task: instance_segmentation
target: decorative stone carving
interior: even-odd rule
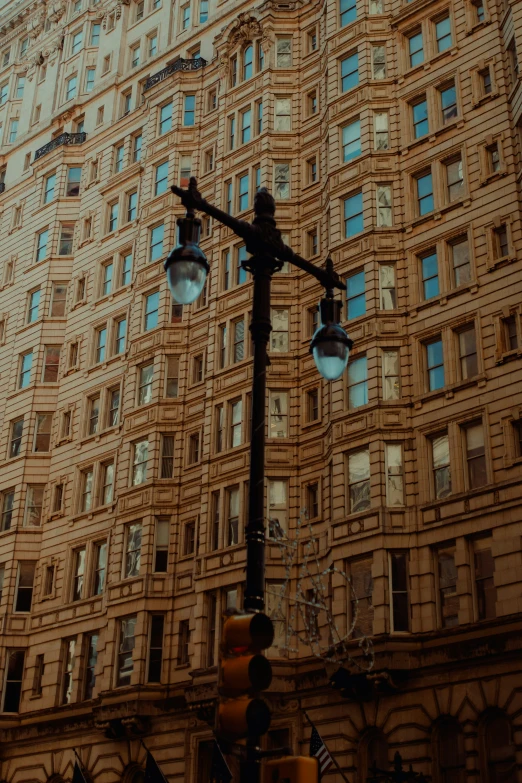
[[[261,37],[263,32],[260,22],[249,13],[239,13],[237,18],[229,32],[228,39],[228,45],[229,49],[233,48],[237,43],[246,43],[251,41],[255,38]]]
[[[66,8],[65,3],[60,0],[54,0],[54,2],[51,2],[48,9],[47,17],[49,21],[53,23],[57,23],[62,17],[65,12]]]
[[[62,31],[60,30],[55,38],[50,40],[45,48],[42,53],[44,57],[48,58],[49,65],[54,65],[58,55],[59,51],[61,51],[63,47],[64,36]]]
[[[30,19],[27,25],[27,31],[30,39],[34,40],[40,35],[44,28],[45,22],[45,10],[42,9],[38,14]]]
[[[32,81],[39,66],[43,63],[44,59],[42,52],[39,51],[32,54],[28,61],[27,71],[27,75],[28,81]]]

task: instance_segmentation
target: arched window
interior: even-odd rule
[[[436,747],[436,751],[433,756],[437,765],[434,771],[436,783],[462,783],[465,766],[465,761],[463,735],[460,725],[456,719],[448,718],[441,721],[436,728],[435,737]]]
[[[124,771],[121,779],[121,783],[144,783],[145,777],[143,768],[136,763],[131,763],[126,767]]]
[[[242,74],[243,81],[251,78],[253,74],[253,56],[254,52],[253,45],[249,44],[245,49],[243,53],[243,76]]]
[[[487,783],[516,783],[517,777],[515,762],[515,749],[512,737],[511,726],[507,716],[499,712],[486,721],[484,728],[484,740],[486,753],[487,775]]]
[[[388,745],[385,735],[378,729],[372,729],[363,737],[360,743],[358,757],[358,783],[366,783],[368,778],[371,774],[372,767],[375,765],[378,769],[385,770],[389,770],[388,751]]]

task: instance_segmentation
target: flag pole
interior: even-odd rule
[[[335,766],[345,782],[345,783],[349,783],[349,782],[340,766],[339,765],[333,753],[328,750],[330,756]],[[303,712],[307,720],[312,727],[314,726],[307,713],[304,709]]]

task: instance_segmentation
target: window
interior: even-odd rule
[[[68,167],[67,170],[66,193],[66,197],[76,197],[79,195],[82,170],[82,167]]]
[[[29,527],[39,527],[41,523],[44,491],[45,487],[40,485],[27,485],[26,504],[24,522],[24,526]]]
[[[89,512],[92,506],[93,492],[93,470],[92,467],[81,471],[81,485],[80,508],[80,512]]]
[[[105,361],[106,355],[107,326],[103,326],[105,327],[100,328],[95,331],[95,363],[100,363]]]
[[[443,346],[441,338],[439,337],[425,344],[428,376],[428,388],[430,392],[444,387],[445,383],[443,352]]]
[[[347,289],[347,319],[350,320],[365,315],[366,311],[365,286],[365,274],[363,270],[348,277],[346,281]]]
[[[112,289],[113,263],[108,262],[110,263],[105,263],[102,267],[102,283],[101,292],[102,296],[109,295]]]
[[[288,392],[275,391],[271,390],[269,394],[269,408],[270,412],[269,421],[269,429],[268,436],[271,438],[284,438],[288,437]]]
[[[317,91],[313,90],[307,94],[307,103],[308,115],[311,116],[316,114],[318,110]]]
[[[314,28],[307,33],[307,47],[309,53],[316,51],[318,47],[317,30],[318,29]]]
[[[52,510],[55,513],[63,511],[64,483],[57,483],[54,488],[54,493],[53,497]]]
[[[443,124],[446,124],[459,115],[458,114],[456,91],[456,87],[454,83],[444,88],[439,90],[440,94],[442,116]]]
[[[348,408],[355,408],[368,403],[368,386],[367,359],[366,355],[352,360],[348,363]]]
[[[240,399],[229,402],[229,435],[228,440],[231,448],[241,445],[242,441],[242,433],[243,409],[242,400]],[[222,421],[218,421],[218,427],[222,425]]]
[[[189,522],[184,526],[183,549],[183,555],[187,556],[195,553],[195,545],[196,527],[195,522]]]
[[[148,447],[148,440],[143,440],[134,444],[133,450],[132,485],[135,486],[140,484],[146,481],[147,477]]]
[[[438,580],[439,614],[439,620],[441,628],[450,628],[458,625],[459,597],[457,593],[457,567],[455,561],[455,546],[446,546],[448,547],[439,548],[436,553]]]
[[[181,620],[179,623],[179,631],[178,652],[177,661],[178,665],[183,665],[189,663],[189,655],[190,629],[189,620]]]
[[[36,424],[33,451],[41,453],[48,452],[50,449],[51,427],[52,423],[52,414],[48,413],[36,413]]]
[[[47,255],[48,229],[45,229],[37,234],[36,262],[37,263],[45,259]]]
[[[29,45],[29,38],[27,37],[23,39],[22,40],[20,44],[20,57],[24,57]]]
[[[73,553],[73,573],[72,596],[72,601],[82,600],[83,594],[85,571],[86,551],[85,547],[78,549]]]
[[[65,313],[67,290],[67,284],[57,283],[59,282],[52,282],[52,294],[50,312],[50,317],[63,317]]]
[[[450,17],[448,16],[435,23],[436,42],[437,46],[437,52],[442,52],[451,47],[452,43],[451,28]]]
[[[486,151],[488,164],[488,170],[491,174],[496,172],[500,170],[501,166],[499,146],[497,142],[486,147]]]
[[[439,295],[440,291],[439,287],[438,264],[437,255],[435,250],[431,250],[420,257],[421,265],[422,282],[423,290],[423,298],[426,299]]]
[[[43,201],[45,205],[53,199],[55,194],[56,174],[54,173],[46,177],[45,181],[44,190],[44,197]]]
[[[99,46],[100,30],[101,27],[99,23],[92,23],[91,26],[90,42],[90,46]]]
[[[459,199],[463,196],[464,192],[463,163],[461,158],[458,159],[445,164],[448,193],[448,198],[450,203]]]
[[[132,148],[132,157],[134,163],[141,161],[142,139],[142,134],[138,134],[133,137]]]
[[[111,427],[116,426],[119,422],[120,394],[120,388],[118,387],[109,391],[109,401],[108,422],[108,426]]]
[[[408,563],[408,555],[404,552],[389,552],[390,594],[390,630],[393,632],[408,632],[409,628]]]
[[[508,256],[509,252],[509,248],[507,226],[504,224],[494,229],[493,234],[493,239],[495,258],[499,259]]]
[[[138,44],[132,47],[131,48],[131,67],[135,67],[139,66],[140,62],[140,45]]]
[[[36,656],[35,662],[33,682],[32,689],[32,696],[38,696],[42,694],[42,681],[45,668],[44,657],[43,653]],[[54,575],[54,567],[51,567],[51,571],[52,571]]]
[[[348,481],[349,513],[355,513],[365,511],[369,509],[371,504],[370,491],[370,460],[369,449],[365,448],[349,454],[348,459]]]
[[[314,256],[318,254],[319,250],[319,241],[317,229],[315,228],[307,232],[307,247],[309,255]]]
[[[319,419],[319,392],[317,388],[307,391],[306,395],[307,411],[307,421],[310,422],[315,421]]]
[[[23,417],[12,422],[11,429],[9,451],[9,457],[12,458],[19,456],[21,451],[21,445],[23,433],[24,421]]]
[[[162,447],[161,452],[161,465],[160,478],[164,479],[173,477],[174,463],[174,436],[170,435],[162,435],[161,443]]]
[[[107,557],[107,541],[103,541],[96,544],[94,550],[94,570],[93,591],[93,595],[99,595],[103,593],[106,579]]]
[[[215,407],[215,420],[216,424],[215,435],[215,450],[217,454],[223,451],[224,445],[224,407],[222,404]]]
[[[73,55],[77,53],[81,50],[82,46],[82,32],[81,30],[73,34],[72,41],[72,45],[71,52]]]
[[[268,533],[269,537],[278,539],[285,538],[288,527],[288,513],[287,502],[288,488],[286,480],[274,479],[268,479]]]
[[[104,118],[104,107],[102,106],[97,109],[96,122],[96,126],[98,127],[103,124]],[[108,69],[109,63],[106,57],[104,60],[104,67],[106,63],[107,65],[107,71]]]
[[[154,573],[165,573],[168,569],[168,555],[169,533],[170,524],[168,519],[157,519],[155,527],[154,569]]]
[[[429,172],[416,177],[417,195],[417,202],[418,214],[421,216],[434,210],[434,203],[432,177],[431,172]]]
[[[471,278],[471,267],[469,249],[469,244],[467,236],[455,239],[450,245],[454,280],[454,285],[457,286],[470,282]]]
[[[172,101],[160,107],[159,114],[159,134],[161,135],[171,130],[172,126]]]
[[[349,24],[355,20],[357,16],[356,7],[356,0],[340,0],[340,22],[341,28]]]
[[[511,315],[501,320],[503,332],[503,346],[506,352],[518,349],[517,316],[515,315]]]
[[[87,431],[89,435],[95,434],[98,432],[100,408],[100,395],[98,394],[89,398],[88,405],[88,429]]]
[[[489,67],[487,67],[479,72],[479,76],[481,80],[481,84],[482,90],[483,95],[487,95],[491,94],[492,90],[492,86],[491,75]]]
[[[278,132],[291,131],[291,98],[275,98],[275,109],[274,130]]]
[[[18,388],[21,389],[25,388],[29,385],[31,377],[31,372],[33,356],[32,350],[20,356],[20,364],[19,379]]]
[[[150,252],[149,261],[152,262],[162,258],[163,254],[164,226],[163,222],[150,230]]]
[[[372,563],[372,557],[350,561],[349,572],[351,582],[350,599],[350,620],[353,625],[353,638],[359,638],[373,635],[373,620],[374,612],[372,600],[373,590]]]
[[[374,142],[375,150],[380,151],[389,149],[389,120],[387,112],[376,112],[374,115]]]
[[[205,152],[205,158],[204,156],[205,166],[205,172],[211,172],[214,168],[214,149],[212,148]]]
[[[155,167],[155,186],[154,195],[158,195],[167,191],[168,189],[168,160],[163,162]]]
[[[362,191],[360,191],[344,200],[344,217],[345,237],[348,238],[357,234],[364,230],[363,208],[363,200]]]
[[[378,80],[386,78],[386,47],[383,45],[372,45],[372,78]]]
[[[427,101],[425,97],[423,99],[416,102],[412,105],[412,110],[413,126],[414,138],[418,138],[428,134],[429,130],[428,114]]]
[[[409,63],[410,67],[414,67],[424,62],[423,36],[421,31],[420,31],[408,37]]]
[[[144,319],[144,332],[148,331],[158,326],[159,314],[159,292],[155,292],[145,296]]]
[[[233,364],[242,361],[245,357],[245,323],[244,319],[233,322]]]
[[[404,475],[402,447],[400,443],[386,443],[385,448],[386,482],[386,505],[391,507],[404,505]]]
[[[19,711],[22,692],[22,685],[24,670],[25,654],[25,650],[7,650],[6,672],[6,676],[4,688],[2,712],[7,713],[18,713]]]
[[[184,95],[184,103],[183,126],[194,126],[195,122],[195,95]]]
[[[13,489],[9,489],[2,492],[1,524],[0,529],[3,532],[10,529],[13,517],[13,513],[15,490]]]
[[[192,375],[192,383],[196,384],[202,382],[204,373],[204,358],[203,354],[198,354],[193,358]]]
[[[171,398],[176,398],[178,394],[179,362],[179,358],[172,356],[167,357],[166,370],[166,375],[165,396]]]
[[[120,284],[122,287],[130,284],[132,276],[132,253],[127,253],[121,258],[120,277]]]
[[[18,129],[18,119],[13,119],[10,121],[9,132],[9,143],[14,143],[16,140]]]
[[[354,53],[341,61],[341,91],[345,92],[358,85],[359,81],[358,64],[358,53]]]
[[[377,186],[376,196],[377,202],[377,227],[388,227],[392,226],[392,195],[391,186],[385,185],[387,186]]]
[[[287,309],[275,309],[273,308],[271,312],[272,326],[272,330],[270,338],[270,347],[273,352],[287,352],[289,349],[289,314]]]
[[[200,436],[199,431],[190,435],[188,441],[188,464],[194,464],[199,462],[200,456]]]
[[[276,163],[274,168],[275,172],[274,181],[275,179],[275,199],[290,199],[290,163]]]
[[[133,652],[135,645],[135,633],[137,621],[137,616],[131,616],[120,620],[120,630],[118,652],[116,687],[131,685],[131,679],[134,667],[133,656]]]
[[[276,68],[290,68],[292,65],[292,38],[278,37],[276,40]]]
[[[151,619],[148,668],[147,682],[161,682],[162,661],[163,647],[164,621],[165,619],[163,615],[153,615]]]
[[[474,567],[477,620],[492,619],[496,617],[496,588],[494,582],[495,563],[492,554],[490,538],[476,539],[473,543]]]
[[[466,446],[467,478],[468,487],[471,489],[479,488],[487,484],[487,473],[486,460],[483,425],[481,421],[477,421],[465,426],[464,430]]]
[[[248,174],[238,177],[238,210],[241,211],[248,209],[249,203],[249,178]]]
[[[243,244],[242,246],[236,248],[236,284],[241,284],[246,282],[247,277],[247,273],[246,269],[242,265],[247,259],[247,253],[246,248]]]
[[[139,575],[141,558],[142,526],[140,522],[135,522],[126,526],[125,531],[125,550],[124,573],[124,578],[134,577]]]
[[[66,82],[66,101],[70,100],[76,96],[77,76],[73,74]]]
[[[478,363],[476,343],[476,334],[474,325],[471,325],[458,332],[460,371],[460,376],[462,380],[474,377],[478,374]]]
[[[27,323],[32,323],[37,320],[39,312],[39,306],[41,294],[41,290],[37,288],[37,290],[30,293],[28,297],[27,319]]]
[[[14,612],[30,612],[32,604],[34,579],[35,574],[36,562],[18,562],[18,571],[14,607]]]
[[[442,499],[451,494],[451,476],[449,446],[449,439],[447,433],[442,433],[431,438],[433,481],[434,490],[436,499]]]
[[[227,516],[227,537],[226,546],[232,546],[238,544],[239,516],[239,487],[234,487],[226,490]]]
[[[120,318],[115,321],[114,326],[114,354],[117,355],[123,354],[125,350],[126,338],[126,332],[127,322],[126,318]]]
[[[380,308],[383,310],[391,310],[396,309],[397,305],[396,299],[395,264],[379,264],[379,271],[380,299]]]
[[[341,128],[342,130],[343,161],[346,162],[361,154],[361,140],[360,136],[361,132],[360,124],[360,120],[358,119]]]
[[[183,5],[180,10],[181,14],[181,28],[183,32],[188,29],[190,25],[190,3],[186,3],[188,4]]]
[[[209,6],[209,0],[200,0],[199,7],[199,20],[200,24],[204,23],[208,20]]]
[[[114,462],[112,461],[106,463],[101,466],[102,475],[101,496],[101,501],[102,505],[107,505],[111,503],[113,499],[114,489]]]
[[[85,643],[85,649],[86,653],[85,658],[85,666],[83,688],[83,700],[91,699],[93,696],[96,679],[95,672],[97,661],[97,657],[98,633],[91,633],[86,636]]]

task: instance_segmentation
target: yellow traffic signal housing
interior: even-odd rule
[[[318,783],[319,779],[319,766],[317,760],[312,757],[283,757],[283,758],[267,761],[264,766],[263,783]]]
[[[272,645],[274,636],[272,620],[262,613],[234,615],[227,618],[223,630],[223,637],[220,650],[219,692],[221,697],[217,715],[216,734],[230,740],[235,740],[250,736],[258,736],[264,734],[269,729],[271,715],[268,705],[256,695],[270,686],[272,675],[271,664],[260,652]]]

